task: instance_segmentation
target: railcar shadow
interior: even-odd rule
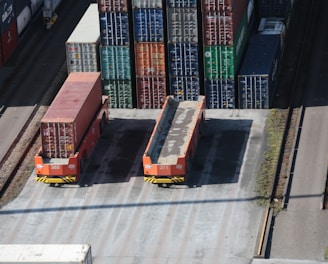
[[[191,169],[187,183],[188,185],[197,186],[213,184],[234,183],[238,182],[241,168],[246,149],[252,123],[252,120],[234,120],[210,119],[206,121],[203,131],[192,163]]]
[[[155,120],[147,119],[112,119],[104,130],[104,132],[93,153],[89,160],[84,172],[79,183],[82,186],[89,186],[95,184],[116,183],[129,181],[131,177],[138,176],[143,176],[142,165],[142,156],[146,147],[155,124]]]

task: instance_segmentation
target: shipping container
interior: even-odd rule
[[[197,8],[197,0],[167,0],[167,6],[171,8],[171,7],[176,8]]]
[[[2,32],[1,36],[2,50],[1,48],[3,64],[4,63],[7,63],[6,62],[14,52],[18,44],[18,39],[17,26],[16,21],[13,21],[11,25],[9,27],[8,26],[6,31]]]
[[[187,43],[173,43],[168,45],[169,68],[169,72],[171,76],[199,76],[199,49],[197,44]]]
[[[257,1],[258,5],[258,12],[260,17],[280,17],[285,19],[288,17],[290,9],[292,6],[292,0],[259,0]]]
[[[134,11],[134,40],[137,42],[164,42],[163,23],[163,10],[159,9],[151,8],[135,8]]]
[[[279,63],[281,50],[280,47],[280,35],[254,35],[249,41],[248,47],[246,51],[244,60],[240,71],[238,75],[238,82],[239,104],[239,108],[258,109],[267,109],[271,107],[274,96],[275,87],[277,74],[279,69]]]
[[[32,14],[30,8],[31,7],[26,6],[17,16],[16,20],[17,22],[17,29],[18,35],[21,35],[23,31],[27,28],[28,24],[30,23],[32,18]]]
[[[130,52],[130,48],[126,46],[100,46],[100,63],[101,73],[102,79],[131,79],[131,73]]]
[[[281,50],[285,49],[284,48],[285,42],[286,28],[284,23],[282,19],[273,17],[270,17],[266,18],[261,18],[260,21],[258,28],[258,30],[257,30],[259,34],[272,35],[280,35],[281,39],[280,41],[281,45]]]
[[[168,8],[167,14],[168,32],[168,41],[173,43],[178,42],[185,42],[198,43],[198,31],[197,12],[197,8]]]
[[[127,0],[98,0],[99,11],[100,13],[105,12],[127,12],[128,10],[127,4]]]
[[[162,0],[133,0],[133,7],[136,8],[162,8]]]
[[[126,108],[128,109],[133,108],[133,104],[132,89],[131,80],[103,80],[103,94],[108,95],[109,97],[109,108]]]
[[[1,17],[0,28],[0,34],[2,34],[5,32],[7,32],[9,27],[14,23],[16,23],[16,18],[14,6],[14,1],[12,0],[4,0],[0,1],[0,13]]]
[[[233,46],[224,45],[214,46],[204,46],[204,65],[205,79],[227,79],[234,78],[239,68],[240,63],[247,43],[248,38],[247,19],[247,13],[245,10],[244,15],[236,36],[234,39],[234,43]]]
[[[168,187],[173,184],[187,183],[192,161],[197,148],[200,136],[201,126],[205,119],[205,97],[200,95],[197,101],[186,101],[180,102],[169,95],[165,101],[163,108],[157,121],[143,156],[144,180],[164,187]]]
[[[107,12],[99,14],[100,27],[101,43],[103,45],[122,45],[126,46],[129,45],[129,22],[128,13],[122,12]]]
[[[173,95],[176,100],[181,101],[186,101],[184,100],[191,101],[198,100],[198,96],[200,95],[200,82],[199,77],[183,76],[170,76],[170,95]]]
[[[207,12],[211,11],[220,12],[223,14],[225,13],[228,14],[232,12],[233,3],[237,1],[235,0],[202,0],[202,10],[206,11]]]
[[[248,14],[247,3],[243,0],[235,4],[239,8],[233,9],[232,13],[225,14],[215,11],[211,11],[203,12],[203,37],[205,46],[214,45],[227,45],[231,46],[236,44],[238,37],[240,33],[240,28],[245,24],[247,28],[248,20]]]
[[[42,149],[44,157],[51,158],[67,158],[72,155],[74,155],[93,118],[101,103],[102,97],[102,86],[100,77],[100,73],[80,73],[74,72],[69,75],[53,101],[41,121],[41,132]]]
[[[161,76],[165,76],[165,55],[164,44],[162,43],[150,42],[152,43],[146,42],[136,43],[135,48],[136,76],[147,76],[152,75]]]
[[[137,96],[137,107],[141,109],[159,109],[163,106],[165,99],[167,95],[166,88],[166,84],[165,77],[161,76],[145,76],[141,77],[138,77],[136,82]]]
[[[214,80],[206,80],[205,83],[205,87],[206,107],[209,109],[234,109],[236,106],[236,102],[235,81],[232,79],[216,79]]]
[[[56,264],[92,264],[92,259],[91,246],[88,244],[24,244],[2,244],[0,247],[0,263],[25,264],[35,264],[39,263]]]
[[[66,43],[66,51],[67,67],[68,73],[73,72],[95,72],[99,71],[99,47],[100,39],[99,20],[98,9],[97,4],[90,4],[90,5],[67,40]]]

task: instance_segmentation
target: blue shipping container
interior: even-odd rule
[[[170,75],[175,76],[199,76],[199,65],[198,46],[197,44],[185,43],[174,43],[168,45],[169,61],[169,71]]]
[[[170,82],[170,94],[174,96],[177,100],[182,101],[189,100],[193,101],[198,100],[198,95],[199,97],[200,91],[199,78],[197,77],[182,76],[178,77],[172,77],[171,75]]]
[[[100,46],[100,61],[101,73],[102,79],[106,79],[110,80],[117,79],[123,79],[121,80],[131,79],[131,75],[130,52],[130,48],[125,46]]]
[[[140,42],[163,42],[164,38],[163,33],[163,12],[161,9],[149,8],[141,8],[139,9],[134,9],[134,25],[135,41]]]
[[[129,45],[129,32],[128,13],[120,12],[108,12],[99,14],[100,21],[100,25],[101,45],[122,45],[124,46]]]
[[[251,37],[245,55],[238,77],[239,108],[260,109],[267,109],[271,107],[274,95],[277,74],[281,52],[281,40],[280,35],[256,35]]]
[[[210,109],[231,109],[235,108],[235,83],[233,79],[216,79],[212,80],[205,80],[205,91],[206,103],[206,107]]]
[[[291,1],[293,0],[259,0],[257,1],[258,5],[258,12],[260,17],[276,17],[287,18],[289,11],[291,7]]]

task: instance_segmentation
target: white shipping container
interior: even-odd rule
[[[66,49],[67,67],[68,73],[73,72],[95,72],[99,71],[99,54],[100,32],[98,5],[96,4],[91,4],[79,22],[66,42]]]
[[[0,245],[0,263],[23,264],[31,263],[38,264],[36,263],[59,264],[92,264],[91,246],[87,244],[21,244],[8,244],[4,245]]]

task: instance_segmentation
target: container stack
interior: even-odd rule
[[[15,50],[18,43],[17,21],[16,18],[14,6],[14,0],[2,0],[0,3],[0,13],[1,17],[0,30],[0,66],[2,66],[9,58]]]
[[[143,109],[158,109],[162,107],[167,94],[166,92],[165,51],[164,41],[163,14],[162,0],[134,0],[132,5],[134,24],[134,43],[135,61],[136,85],[137,107]]]
[[[258,34],[251,37],[245,54],[245,58],[242,64],[242,66],[238,75],[239,97],[239,107],[243,109],[266,109],[271,108],[274,96],[277,74],[279,67],[279,63],[281,55],[281,38],[279,34],[266,35]]]
[[[100,34],[101,38],[100,53],[100,60],[101,76],[103,84],[103,93],[109,96],[109,108],[132,108],[133,106],[131,75],[130,43],[129,32],[129,21],[127,0],[98,0],[98,4],[100,25]]]
[[[100,41],[99,18],[97,4],[90,4],[90,5],[67,40],[66,43],[66,50],[67,68],[68,74],[72,72],[99,72],[99,45]]]
[[[249,0],[224,0],[220,1],[206,0],[202,0],[203,32],[204,66],[205,92],[207,108],[236,108],[235,79],[247,41],[248,35],[248,16],[247,9]]]
[[[172,0],[167,0],[167,21],[168,49],[168,62],[170,89],[170,94],[180,101],[189,100],[193,101],[198,99],[200,92],[199,65],[198,25],[197,12],[197,0],[184,0],[180,1]]]

